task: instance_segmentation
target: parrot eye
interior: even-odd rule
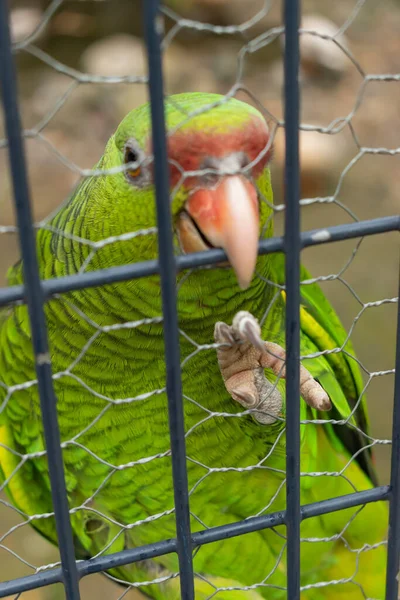
[[[139,161],[139,155],[137,151],[131,147],[127,146],[125,149],[125,164],[130,165],[126,172],[128,176],[134,178],[140,175],[141,171],[141,167],[142,166],[138,165]]]
[[[129,139],[125,145],[124,150],[124,162],[127,167],[125,175],[129,182],[141,187],[148,183],[148,175],[146,167],[144,164],[145,158],[145,154],[135,139]]]

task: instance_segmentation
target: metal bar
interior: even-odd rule
[[[285,201],[286,205],[284,241],[286,257],[285,268],[286,294],[286,472],[286,518],[287,540],[287,600],[300,600],[300,524],[301,520],[300,505],[300,255],[301,249],[300,226],[299,124],[299,112],[300,96],[298,76],[299,72],[299,44],[300,0],[284,0],[285,42],[284,62],[285,82],[284,88],[285,118]]]
[[[162,17],[159,11],[159,0],[143,0],[144,26],[148,62],[150,105],[151,110],[158,234],[158,250],[162,297],[166,371],[166,382],[168,401],[169,424],[171,444],[175,512],[180,579],[180,592],[182,600],[194,600],[194,581],[190,526],[189,497],[186,458],[186,450],[180,360],[180,355],[176,284],[176,266],[174,253],[169,191],[169,169],[165,125],[160,26],[162,32]]]
[[[386,574],[386,600],[398,600],[400,557],[400,304],[399,302],[397,319],[396,366],[392,434],[391,470],[390,483],[389,529],[388,538],[387,573]]]
[[[51,489],[62,568],[62,578],[68,600],[79,600],[79,580],[76,566],[65,481],[59,430],[57,421],[56,398],[54,393],[44,308],[44,299],[39,274],[31,210],[19,111],[15,69],[12,54],[7,9],[8,3],[3,0],[0,4],[0,77],[5,117],[5,125],[9,143],[8,150],[14,193],[16,214],[19,230],[19,239],[23,261],[24,280],[26,285],[26,296],[31,327],[33,348],[48,461]]]
[[[76,565],[81,578],[96,573],[124,565],[168,554],[177,550],[177,539],[162,541],[149,545],[131,549],[85,561],[81,561]],[[192,534],[192,547],[195,547],[221,540],[284,524],[286,520],[286,511],[282,511],[204,530]],[[301,511],[302,520],[319,516],[324,514],[388,499],[390,494],[390,486],[381,486],[372,489],[302,506]],[[0,598],[59,582],[62,576],[61,568],[51,570],[1,583],[0,584]]]
[[[56,294],[133,279],[159,273],[159,263],[155,260],[142,262],[99,270],[77,275],[73,275],[42,281],[43,292],[46,299]],[[400,216],[395,215],[388,217],[380,218],[308,231],[301,233],[301,248],[360,237],[400,230]],[[215,249],[176,257],[176,266],[178,271],[190,268],[197,268],[222,262],[227,260],[225,252],[219,249]],[[24,286],[0,287],[0,306],[20,301],[26,302]],[[284,251],[284,237],[275,237],[259,241],[259,255]]]

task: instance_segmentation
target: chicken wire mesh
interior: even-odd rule
[[[135,561],[148,566],[148,578],[137,572],[137,580],[122,591],[114,587],[107,597],[128,597],[152,582],[177,594],[179,568],[176,560],[155,563],[145,562],[156,556],[178,551],[183,597],[192,597],[190,526],[195,566],[202,563],[203,544],[231,538],[234,551],[240,553],[241,535],[263,530],[270,551],[263,559],[263,576],[244,585],[207,576],[207,571],[195,572],[195,581],[208,587],[205,598],[247,590],[249,597],[299,597],[310,593],[337,590],[349,582],[363,599],[368,597],[357,577],[363,556],[387,544],[385,538],[355,545],[347,537],[354,523],[374,517],[367,509],[377,500],[393,498],[387,598],[397,598],[396,576],[399,555],[396,514],[398,441],[394,449],[391,485],[366,490],[348,475],[354,463],[371,448],[390,445],[392,440],[367,433],[352,417],[357,415],[366,391],[383,378],[393,377],[394,368],[376,369],[355,358],[349,344],[359,323],[374,309],[397,304],[397,297],[381,297],[367,302],[347,279],[365,244],[363,236],[399,230],[399,218],[390,216],[361,221],[342,196],[348,173],[369,155],[396,156],[400,149],[362,145],[354,124],[371,83],[399,82],[399,74],[370,74],[354,56],[343,37],[362,12],[365,2],[357,2],[335,32],[304,27],[300,28],[301,37],[328,41],[336,51],[328,57],[332,67],[343,54],[359,77],[354,104],[346,114],[323,124],[301,124],[299,130],[332,137],[348,131],[353,141],[353,155],[339,172],[333,194],[303,196],[300,207],[335,206],[340,212],[339,225],[327,227],[324,214],[321,227],[297,236],[296,206],[299,195],[295,140],[298,130],[296,92],[296,2],[287,2],[286,129],[292,144],[287,156],[290,175],[286,177],[286,205],[291,207],[286,220],[286,243],[294,242],[289,255],[288,282],[268,281],[274,292],[260,319],[262,325],[287,292],[288,319],[297,327],[296,256],[300,248],[356,238],[341,256],[342,263],[336,272],[302,280],[302,287],[333,281],[353,297],[355,309],[341,344],[302,355],[305,367],[311,358],[343,356],[357,363],[364,374],[363,387],[346,418],[302,418],[302,428],[347,427],[360,432],[360,447],[336,470],[310,468],[299,472],[299,408],[294,400],[287,417],[288,453],[294,460],[287,471],[283,449],[285,427],[279,426],[274,440],[262,456],[246,455],[246,447],[232,449],[232,456],[198,452],[199,431],[221,421],[229,432],[230,423],[254,416],[254,437],[264,430],[257,419],[262,407],[239,410],[233,401],[225,410],[215,410],[204,389],[198,390],[189,378],[215,364],[223,345],[181,318],[177,333],[173,281],[174,266],[169,228],[146,227],[92,241],[78,228],[67,231],[57,226],[57,210],[38,220],[36,227],[62,237],[66,253],[74,242],[82,249],[83,261],[65,272],[66,277],[41,284],[48,307],[46,316],[52,332],[54,306],[80,331],[79,344],[71,344],[67,356],[53,358],[54,373],[51,377],[41,305],[42,295],[30,239],[30,217],[24,205],[24,163],[18,163],[17,127],[10,110],[16,100],[3,88],[6,117],[15,128],[9,130],[10,152],[19,179],[20,223],[25,263],[32,261],[26,273],[28,293],[18,285],[0,290],[0,305],[29,300],[36,353],[42,356],[40,375],[48,436],[46,440],[57,483],[52,486],[61,539],[61,557],[40,564],[13,540],[20,531],[26,536],[27,524],[40,524],[54,518],[52,510],[28,512],[15,508],[4,494],[0,501],[9,516],[17,514],[18,520],[10,527],[8,515],[2,523],[0,549],[22,566],[18,573],[27,577],[0,584],[0,597],[21,592],[64,580],[69,598],[79,597],[78,577]],[[108,448],[98,449],[89,432],[104,434],[102,424],[112,410],[126,416],[125,407],[156,402],[159,412],[151,415],[153,432],[167,428],[166,391],[163,368],[157,377],[137,379],[136,388],[119,397],[111,383],[91,377],[84,363],[103,346],[109,346],[114,339],[127,344],[132,331],[161,337],[163,324],[167,335],[172,444],[163,439],[125,453],[125,460],[109,460]],[[273,9],[267,1],[254,13],[248,8],[245,18],[235,25],[216,25],[181,16],[178,6],[161,8],[168,26],[162,34],[162,47],[166,54],[183,32],[196,36],[204,34],[239,39],[233,84],[225,84],[224,97],[202,110],[206,111],[240,94],[262,111],[269,124],[270,137],[257,162],[269,153],[273,143],[279,153],[279,135],[284,128],[283,118],[274,114],[245,81],[248,61],[283,38],[284,27],[264,24]],[[38,43],[65,3],[59,0],[48,5],[31,35],[13,45],[14,52],[27,54],[71,80],[37,123],[24,131],[24,137],[47,147],[59,162],[82,179],[111,175],[127,166],[111,170],[82,168],[56,145],[57,139],[45,133],[80,88],[92,84],[145,86],[147,74],[108,76],[78,71],[43,50]],[[76,571],[70,530],[66,518],[67,507],[51,388],[47,387],[52,377],[57,395],[67,385],[95,410],[81,422],[71,415],[75,434],[61,438],[62,453],[67,464],[77,460],[98,475],[96,484],[90,483],[79,496],[69,496],[69,510],[74,529],[84,522],[86,533],[102,528],[105,536],[93,559],[79,562]],[[156,302],[136,311],[135,318],[123,320],[113,311],[96,320],[89,291],[101,283],[113,283],[112,294],[117,292],[116,282],[160,273],[163,278],[164,313]],[[165,148],[163,141],[162,91],[157,52],[156,28],[150,16],[147,25],[147,41],[152,62],[153,130],[160,140],[154,158],[157,170],[159,220],[168,223]],[[174,452],[175,506],[172,478],[164,476],[150,503],[141,495],[128,520],[102,511],[106,493],[143,476],[158,479],[160,465],[170,464],[171,446]],[[160,263],[127,264],[102,273],[100,255],[105,248],[136,242],[144,237],[152,239],[158,234],[161,239]],[[350,568],[346,576],[325,578],[313,571],[299,579],[299,535],[302,548],[314,546],[316,555],[322,552],[328,562],[339,544]],[[232,494],[231,482],[248,490],[264,476],[275,483],[241,511],[239,519],[222,511],[217,520],[208,511],[208,504],[219,502],[225,488]],[[178,255],[178,301],[190,292],[196,270],[223,261],[224,253],[215,249],[194,257]],[[32,462],[42,466],[47,454],[41,438],[29,452],[19,451],[2,442],[0,446],[13,466],[2,485],[2,490]],[[32,368],[25,381],[15,379],[11,370],[3,375],[0,411],[10,414],[13,397],[27,397],[39,385]],[[310,518],[353,506],[339,516],[334,531],[322,536],[312,526],[304,536],[299,533],[300,515],[307,525]],[[326,500],[312,502],[299,511],[299,479],[324,482]],[[288,347],[287,370],[295,368],[287,382],[293,398],[297,398],[299,382],[296,378],[296,339]],[[2,5],[2,83],[12,76],[5,35],[5,4]],[[260,241],[261,254],[289,250],[282,237]],[[270,211],[268,222],[286,211],[284,202],[272,204],[259,189],[260,200]],[[182,168],[172,196],[193,173]],[[185,431],[179,402],[182,370],[186,426]],[[284,510],[287,481],[294,487],[286,516]],[[239,171],[207,169],[199,174],[219,176]],[[201,114],[181,111],[182,125]],[[5,234],[18,232],[14,224],[3,224],[0,231]],[[282,379],[282,367],[279,363],[271,395]],[[216,304],[210,312],[214,323],[222,309]],[[161,346],[149,360],[164,361]],[[305,72],[314,65],[312,56],[301,65]],[[175,510],[178,521],[178,540],[161,541],[175,536]],[[285,554],[288,544],[289,576],[286,580]],[[273,413],[274,423],[284,423],[283,416]],[[67,489],[74,487],[67,470]],[[6,151],[8,143],[5,138],[0,145]]]

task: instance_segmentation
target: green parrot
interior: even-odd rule
[[[273,235],[270,132],[262,114],[246,103],[212,94],[190,93],[167,97],[166,102],[174,242],[177,255],[217,247],[225,248],[230,264],[177,274],[177,282],[191,523],[193,532],[285,508],[285,452],[284,317],[285,313],[284,258],[279,253],[257,257],[258,240]],[[148,277],[72,292],[47,301],[46,312],[67,486],[77,560],[119,551],[176,536],[166,393],[162,313],[159,276]],[[157,258],[157,240],[149,105],[131,111],[110,139],[96,168],[109,174],[85,178],[70,199],[36,235],[41,278],[51,278]],[[306,504],[373,487],[376,481],[368,439],[368,420],[361,375],[349,341],[345,352],[321,353],[344,345],[347,335],[334,311],[316,284],[301,285],[301,354],[316,355],[302,360],[301,419],[308,422],[301,425],[301,503]],[[26,305],[15,305],[2,312],[0,332],[0,478],[13,504],[26,516],[52,513],[52,503]],[[382,501],[305,520],[301,526],[301,598],[310,600],[384,598],[387,508]],[[195,600],[204,600],[215,593],[222,600],[286,599],[285,527],[281,526],[205,545],[194,552]],[[134,582],[152,599],[179,599],[178,556],[172,554],[114,569],[111,574],[121,581]],[[52,543],[57,543],[54,519],[49,516],[32,519],[31,524]],[[21,262],[9,271],[10,285],[24,281]],[[250,342],[259,321],[265,353]],[[311,278],[303,268],[302,281]]]

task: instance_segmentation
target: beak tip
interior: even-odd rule
[[[236,275],[239,287],[243,290],[247,289],[250,285],[253,277],[253,271],[252,269],[250,273],[242,274],[238,274],[236,271]]]
[[[239,278],[238,283],[241,290],[245,290],[249,287],[250,283],[251,282],[246,279],[247,280],[241,280]]]
[[[245,262],[240,260],[241,257],[243,260],[243,254],[240,256],[228,256],[231,265],[236,275],[237,280],[239,287],[243,290],[247,289],[251,284],[256,269],[257,257],[258,243],[254,244],[254,248],[247,248],[248,255],[247,256],[247,260]]]

